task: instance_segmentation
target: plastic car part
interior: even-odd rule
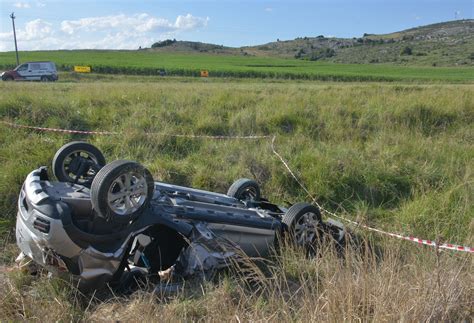
[[[320,225],[322,221],[319,208],[307,203],[297,203],[290,207],[287,212],[283,215],[282,222],[287,225],[289,236],[293,243],[301,247],[312,247],[317,238],[320,237],[321,226]]]
[[[98,216],[106,219],[111,222],[120,223],[128,223],[138,217],[147,207],[153,195],[154,187],[154,182],[152,176],[148,170],[138,163],[132,161],[122,160],[117,160],[103,167],[94,178],[91,187],[91,200],[93,208]]]
[[[82,185],[89,187],[98,171],[106,164],[105,158],[99,149],[88,143],[79,141],[75,141],[62,146],[56,153],[53,159],[53,173],[59,181],[65,182],[69,182]]]
[[[228,196],[236,198],[240,200],[246,200],[259,201],[261,196],[260,188],[257,182],[253,180],[245,178],[241,178],[236,181],[232,184],[228,190],[227,194]]]

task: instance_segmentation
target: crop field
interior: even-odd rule
[[[474,156],[474,86],[470,84],[358,83],[232,81],[211,81],[181,78],[156,82],[94,81],[75,83],[0,83],[0,119],[24,125],[85,130],[115,131],[121,135],[88,137],[53,133],[42,133],[0,125],[0,224],[2,241],[0,263],[0,320],[65,321],[156,321],[246,321],[250,320],[281,321],[461,321],[473,317],[473,257],[469,254],[445,252],[370,234],[358,228],[351,229],[363,242],[361,247],[348,248],[343,260],[338,258],[331,248],[324,249],[318,259],[307,259],[301,251],[287,248],[263,265],[249,265],[245,274],[236,267],[210,282],[188,282],[184,291],[173,297],[164,299],[153,294],[149,285],[131,295],[118,295],[110,291],[83,296],[67,280],[49,279],[45,273],[33,277],[12,267],[17,251],[12,239],[18,193],[25,176],[35,167],[50,164],[56,150],[67,141],[84,139],[99,147],[108,160],[127,159],[139,161],[151,171],[155,179],[224,193],[234,180],[241,177],[253,178],[261,185],[264,196],[278,203],[308,201],[307,196],[272,153],[269,140],[219,140],[197,139],[169,136],[174,134],[215,135],[276,135],[276,148],[322,205],[343,216],[378,228],[434,240],[472,246],[474,242],[473,164]],[[85,52],[70,54],[66,52],[31,53],[21,59],[41,59],[46,56],[60,64],[103,64],[147,68],[182,66],[190,70],[251,71],[246,65],[262,65],[257,58],[222,57],[219,62],[203,54],[195,63],[176,55],[159,61],[160,55],[144,52],[133,53],[138,60],[129,52]],[[411,68],[358,66],[338,70],[336,66],[290,60],[297,72],[319,75],[363,75],[410,79]],[[449,81],[473,81],[469,69],[413,68],[413,78],[445,79]],[[264,72],[275,70],[290,73],[288,67],[262,67]],[[290,64],[285,60],[275,60],[271,64]]]
[[[158,75],[162,69],[170,76],[199,76],[201,70],[208,70],[211,77],[277,78],[286,79],[349,81],[413,81],[470,83],[474,82],[474,67],[410,67],[379,64],[338,64],[306,61],[302,60],[262,57],[182,53],[159,53],[151,51],[110,51],[77,50],[73,51],[52,51],[20,52],[20,61],[53,60],[61,70],[70,71],[74,65],[83,65],[92,66],[92,70],[97,73],[118,74]],[[0,56],[0,69],[12,68],[15,64],[15,57],[14,52],[2,52]]]

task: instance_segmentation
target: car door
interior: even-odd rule
[[[29,68],[28,63],[26,63],[17,67],[15,70],[20,77],[24,80],[28,80],[31,74],[28,69]]]
[[[29,73],[28,78],[30,80],[40,80],[43,74],[41,70],[41,64],[39,63],[29,63],[28,72]]]

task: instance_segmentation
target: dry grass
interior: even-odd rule
[[[381,252],[372,251],[365,240],[360,248],[348,248],[343,258],[337,256],[331,248],[325,248],[317,259],[306,259],[302,252],[288,248],[265,265],[245,265],[245,275],[240,268],[234,268],[213,282],[188,282],[183,291],[173,297],[161,298],[151,292],[153,286],[148,286],[129,296],[116,295],[111,292],[89,295],[82,295],[65,281],[56,278],[50,279],[44,276],[34,278],[17,271],[9,273],[0,302],[0,311],[3,320],[62,321],[197,321],[327,321],[335,322],[350,321],[469,321],[473,315],[473,257],[468,254],[454,254],[410,245],[405,242],[388,240],[379,242]]]

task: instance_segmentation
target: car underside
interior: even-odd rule
[[[206,277],[218,270],[226,267],[239,257],[265,257],[278,250],[278,242],[288,238],[296,245],[310,251],[328,237],[339,246],[344,245],[345,229],[341,224],[331,220],[323,221],[318,208],[306,203],[297,203],[287,208],[272,203],[260,196],[260,188],[255,181],[248,179],[237,180],[225,194],[217,193],[154,181],[146,168],[135,162],[121,160],[106,164],[105,159],[97,148],[84,142],[73,142],[60,148],[53,160],[53,172],[58,181],[50,180],[46,166],[33,171],[27,176],[19,196],[16,232],[17,243],[23,254],[52,272],[69,274],[77,280],[80,288],[85,291],[99,288],[106,283],[119,281],[124,271],[138,271],[142,274],[159,278],[159,273],[172,269],[175,275],[184,278],[200,275]]]

